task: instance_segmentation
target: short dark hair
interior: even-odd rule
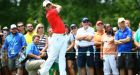
[[[36,37],[40,38],[40,36],[38,35],[34,35],[32,39],[33,41]]]
[[[50,3],[45,6],[48,7],[52,4]]]
[[[111,35],[114,36],[114,32],[112,28],[109,28],[106,32],[107,35]]]
[[[21,22],[17,22],[17,27],[18,25],[19,24],[23,24],[24,26],[24,23],[20,21]]]
[[[65,34],[69,34],[70,33],[70,29],[68,25],[66,24],[65,23],[65,28],[69,29],[67,30],[69,31]]]

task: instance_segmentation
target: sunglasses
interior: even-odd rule
[[[32,26],[26,26],[29,27],[34,27]]]
[[[97,26],[102,26],[103,24],[104,23],[101,23],[97,24]]]
[[[83,21],[83,23],[88,23],[90,21]]]
[[[77,29],[77,27],[71,27],[71,29]]]
[[[43,27],[38,27],[38,29],[43,29]]]
[[[16,30],[18,28],[13,28],[10,30]]]
[[[17,27],[23,27],[23,25],[19,26]]]

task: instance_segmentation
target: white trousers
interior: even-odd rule
[[[48,58],[44,64],[44,68],[43,66],[39,71],[41,75],[46,75],[49,71],[49,70],[53,64],[55,60],[59,59],[58,60],[60,73],[60,75],[66,75],[66,61],[65,56],[68,43],[67,45],[68,42],[66,41],[68,41],[65,36],[61,35],[57,34],[59,35],[56,34],[53,34],[51,38],[51,44],[49,48]]]
[[[119,71],[118,70],[116,61],[115,56],[116,55],[103,55],[104,63],[103,62],[104,66],[104,69],[103,67],[104,73],[104,75],[110,75],[112,70],[112,75],[119,75]]]

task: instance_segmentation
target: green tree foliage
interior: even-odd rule
[[[88,17],[93,24],[94,26],[97,20],[101,20],[105,23],[109,23],[113,26],[117,26],[117,20],[119,17],[123,17],[127,19],[130,19],[132,27],[133,27],[136,29],[137,29],[140,18],[140,0],[50,0],[54,3],[56,3],[62,5],[63,8],[60,14],[60,15],[65,23],[70,25],[71,23],[75,23],[79,25],[81,21],[82,17]],[[26,23],[27,23],[29,22],[34,23],[35,26],[37,21],[40,22],[44,23],[46,26],[47,28],[48,24],[47,21],[45,17],[45,11],[42,5],[43,0],[21,0],[19,6],[17,6],[17,0],[0,0],[0,10],[1,8],[0,15],[0,25],[4,26],[7,25],[7,26],[13,23],[17,23],[18,21],[22,21]],[[15,3],[13,3],[10,1],[15,1]]]

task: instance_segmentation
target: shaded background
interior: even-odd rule
[[[69,25],[72,23],[75,23],[79,25],[82,17],[88,17],[93,24],[94,26],[97,20],[101,20],[105,23],[109,23],[113,26],[117,26],[117,21],[118,17],[123,17],[127,19],[130,19],[132,29],[136,30],[138,28],[138,24],[140,21],[140,0],[50,0],[53,2],[62,5],[63,8],[60,14],[64,22]],[[45,11],[42,5],[43,0],[0,0],[0,23],[1,27],[5,26],[9,26],[14,23],[16,23],[19,21],[23,21],[25,24],[29,22],[34,24],[34,27],[38,21],[42,23],[45,24],[46,28],[48,25],[47,21],[45,18]]]

